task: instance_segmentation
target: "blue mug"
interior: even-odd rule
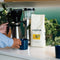
[[[27,50],[28,48],[28,39],[19,39],[21,40],[21,44],[22,44],[19,49],[22,50]]]
[[[59,58],[60,60],[60,45],[57,45],[55,46],[56,58]]]

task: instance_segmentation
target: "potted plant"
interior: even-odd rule
[[[55,54],[56,58],[59,58],[60,60],[60,37],[55,37],[55,52],[56,56]]]

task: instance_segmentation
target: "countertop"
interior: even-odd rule
[[[17,49],[5,48],[0,48],[0,54],[2,54],[16,57],[21,58],[29,59],[36,60],[41,60],[39,59],[44,60],[59,60],[55,58],[55,47],[47,46],[43,48],[37,47],[30,47],[29,45],[28,50],[21,50]]]

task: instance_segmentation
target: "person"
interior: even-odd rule
[[[6,35],[7,25],[9,23],[3,23],[5,24],[1,24],[0,27],[0,48],[10,47],[13,48],[20,48],[21,43],[20,39],[13,38],[13,39],[6,36],[5,33]]]

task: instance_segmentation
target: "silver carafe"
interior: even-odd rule
[[[11,38],[14,38],[21,39],[22,37],[20,25],[20,23],[17,23],[13,24],[9,27],[11,27]]]

